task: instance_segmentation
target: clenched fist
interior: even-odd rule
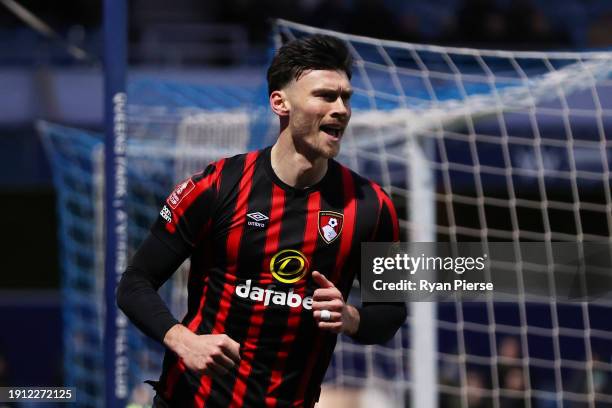
[[[228,336],[224,334],[198,335],[192,332],[184,326],[177,324],[170,329],[166,334],[164,338],[164,343],[177,354],[188,369],[200,374],[209,374],[222,375],[226,373],[240,362],[240,345]]]
[[[312,309],[315,320],[319,328],[323,330],[328,330],[335,333],[342,333],[352,335],[356,333],[359,326],[359,313],[355,307],[346,304],[340,291],[324,275],[317,271],[313,271],[312,276],[314,280],[321,288],[314,290]],[[326,313],[328,318],[325,318]]]

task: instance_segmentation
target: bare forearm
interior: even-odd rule
[[[189,342],[188,338],[195,336],[197,336],[186,327],[180,324],[175,324],[167,331],[163,339],[163,343],[167,348],[171,350],[179,356],[184,355],[187,351],[187,343]]]
[[[357,332],[360,324],[360,314],[358,310],[354,306],[350,305],[346,305],[344,313],[345,315],[343,318],[343,333],[350,336],[354,336]]]
[[[223,375],[233,368],[240,360],[240,345],[228,336],[224,334],[218,334],[198,335],[192,332],[186,327],[180,324],[176,324],[168,330],[163,340],[164,345],[175,353],[190,370],[200,373]]]

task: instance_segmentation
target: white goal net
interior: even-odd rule
[[[352,136],[344,140],[341,159],[360,173],[379,182],[390,193],[403,216],[404,240],[420,241],[481,242],[484,249],[490,242],[543,242],[547,248],[556,241],[612,243],[612,202],[610,173],[612,166],[612,52],[519,52],[450,48],[385,41],[326,31],[282,21],[277,26],[277,42],[314,33],[330,34],[347,42],[355,58]],[[374,390],[361,398],[364,407],[373,397],[390,406],[496,407],[605,406],[612,404],[612,334],[612,324],[605,316],[612,311],[609,301],[562,303],[552,297],[533,300],[521,295],[516,303],[482,302],[412,303],[409,323],[389,345],[363,348],[346,340],[339,344],[330,378],[334,384]],[[520,275],[530,272],[519,258],[511,272]]]

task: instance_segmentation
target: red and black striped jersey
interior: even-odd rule
[[[158,390],[172,406],[224,407],[312,407],[318,398],[321,383],[331,358],[337,335],[318,329],[312,314],[312,294],[317,287],[310,275],[315,270],[321,272],[340,289],[346,299],[359,268],[360,244],[367,241],[397,241],[399,233],[396,212],[389,198],[378,185],[360,176],[333,160],[329,161],[328,171],[321,181],[305,189],[297,189],[283,183],[271,169],[270,148],[213,162],[202,172],[179,184],[167,199],[152,230],[153,234],[180,253],[189,248],[191,255],[191,267],[188,284],[188,311],[182,323],[197,334],[226,334],[240,344],[241,363],[224,376],[199,376],[187,370],[174,353],[167,351]]]

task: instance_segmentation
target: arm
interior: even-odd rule
[[[365,344],[379,344],[390,340],[405,321],[407,316],[407,309],[405,303],[364,303],[362,307],[357,309],[349,305],[356,310],[359,316],[358,328],[356,332],[350,335],[358,342]]]
[[[131,263],[123,275],[117,290],[117,304],[139,329],[158,342],[162,342],[167,331],[178,322],[171,313],[157,291],[191,253],[195,245],[197,235],[210,217],[212,207],[216,197],[214,186],[215,173],[219,166],[210,164],[203,173],[192,177],[179,184],[166,200],[160,213],[149,234],[135,253]]]
[[[407,318],[407,309],[405,303],[377,303],[364,302],[360,309],[347,305],[349,312],[345,313],[349,318],[349,327],[357,327],[357,329],[348,333],[358,342],[366,344],[383,343],[391,339]],[[377,185],[373,184],[374,189],[379,200],[379,211],[377,223],[371,241],[380,242],[399,242],[399,224],[395,208],[389,196]],[[359,281],[361,276],[357,273]]]
[[[117,303],[119,307],[126,315],[143,333],[159,342],[163,342],[164,337],[170,328],[178,323],[157,291],[170,277],[187,257],[189,253],[177,253],[151,233],[144,241],[133,257],[132,262],[124,273],[118,286],[117,293]]]
[[[117,302],[120,308],[141,331],[160,342],[178,355],[189,369],[199,372],[212,372],[223,375],[239,361],[239,344],[224,334],[214,335],[196,335],[176,320],[157,291],[187,257],[188,252],[178,254],[153,234],[149,234],[134,256],[132,262],[123,275],[117,290]]]
[[[209,372],[224,373],[239,361],[239,344],[223,334],[211,335],[199,335],[178,323],[157,291],[169,278],[192,251],[204,227],[210,219],[216,195],[215,180],[218,176],[222,163],[208,165],[205,171],[181,183],[169,197],[150,233],[134,256],[131,263],[123,275],[118,287],[117,296],[118,305],[137,327],[147,335],[160,342],[178,355],[188,369],[198,372]]]
[[[366,344],[382,343],[391,339],[407,318],[407,308],[405,303],[376,303],[364,302],[362,306],[358,308],[360,320],[357,332],[353,336],[358,342]],[[399,224],[395,208],[389,196],[377,185],[373,185],[375,191],[379,199],[380,209],[377,223],[373,238],[372,240],[376,242],[399,242]],[[357,275],[360,280],[359,272]]]

